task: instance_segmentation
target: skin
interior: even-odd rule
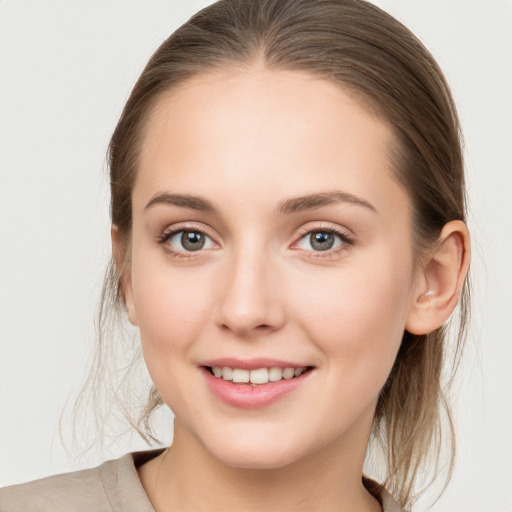
[[[362,468],[378,396],[395,359],[405,329],[428,332],[451,312],[459,294],[468,241],[463,225],[451,225],[442,236],[446,265],[431,257],[414,273],[410,201],[406,192],[395,179],[388,154],[394,139],[391,128],[336,85],[299,72],[272,71],[256,65],[251,70],[218,72],[198,77],[159,100],[152,113],[141,147],[139,171],[133,192],[133,227],[129,266],[122,284],[130,320],[139,326],[145,360],[159,393],[175,414],[174,442],[169,452],[138,468],[141,481],[156,510],[325,510],[378,511],[381,505],[361,486]],[[202,361],[222,357],[268,357],[314,367],[306,382],[273,404],[257,409],[243,409],[225,404],[210,393],[199,367]],[[275,211],[288,198],[335,190],[352,195],[372,206],[343,201],[285,215]],[[210,213],[164,203],[147,204],[163,193],[198,195],[214,204],[219,213]],[[159,237],[171,228],[206,231],[208,238],[204,250],[185,252],[179,236],[160,244]],[[331,228],[351,237],[351,243],[336,238],[334,250],[316,251],[307,233]],[[177,258],[165,250],[167,246],[191,258]],[[114,252],[119,254],[119,236],[113,227]],[[442,314],[435,305],[444,291]],[[436,292],[421,299],[430,287]]]

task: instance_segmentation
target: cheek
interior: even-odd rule
[[[376,375],[381,380],[386,378],[392,366],[402,338],[408,313],[412,268],[407,261],[397,262],[391,255],[368,261],[362,261],[330,273],[323,286],[319,287],[318,275],[315,279],[303,279],[294,295],[297,299],[298,317],[302,327],[325,355],[328,362],[332,362],[347,372]]]
[[[186,351],[199,336],[201,326],[208,315],[208,297],[211,297],[207,276],[197,268],[187,267],[174,270],[162,256],[155,257],[149,250],[145,253],[141,249],[140,254],[134,254],[132,266],[132,283],[136,310],[144,354],[150,370],[167,356]],[[177,360],[170,357],[167,362]]]
[[[168,266],[149,265],[144,267],[139,274],[135,273],[133,286],[135,305],[137,312],[143,355],[152,380],[163,400],[174,411],[193,410],[196,402],[200,404],[199,397],[195,397],[196,389],[190,385],[190,368],[193,363],[192,358],[194,344],[201,338],[201,330],[208,315],[207,300],[209,291],[200,282],[199,276],[178,271],[170,272]]]

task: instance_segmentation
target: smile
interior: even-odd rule
[[[236,383],[242,383],[257,385],[263,385],[269,382],[275,382],[292,379],[299,376],[308,369],[305,367],[289,367],[283,368],[277,367],[261,368],[250,370],[238,368],[224,367],[209,367],[211,373],[217,378]]]
[[[249,409],[265,407],[277,401],[286,395],[299,392],[298,389],[303,388],[316,372],[314,366],[301,366],[292,363],[268,359],[259,359],[247,361],[243,361],[236,359],[216,359],[218,360],[203,363],[200,367],[201,372],[205,378],[207,387],[215,398],[232,407]]]

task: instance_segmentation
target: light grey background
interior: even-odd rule
[[[104,2],[71,2],[63,0],[0,0],[0,486],[78,468],[61,448],[57,429],[60,412],[79,387],[94,338],[93,320],[103,271],[109,252],[108,195],[104,167],[105,148],[128,94],[151,53],[176,28],[198,9],[212,2],[202,0],[111,0]],[[375,2],[409,26],[435,55],[451,83],[464,128],[471,214],[469,222],[473,237],[474,321],[459,385],[460,391],[456,407],[459,455],[454,477],[448,491],[431,509],[436,512],[512,512],[510,488],[512,481],[512,267],[509,259],[512,252],[512,2],[508,0],[384,0]],[[114,455],[145,447],[142,442],[132,440],[118,446]],[[415,510],[426,510],[428,494]]]

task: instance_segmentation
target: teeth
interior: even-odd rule
[[[239,369],[233,369],[232,374],[232,378],[233,382],[238,383],[248,383],[249,381],[249,373],[251,373],[247,370]]]
[[[222,373],[222,378],[225,380],[232,380],[232,377],[233,371],[231,368],[227,367],[222,367],[224,368],[220,369]]]
[[[292,367],[286,368],[273,367],[271,368],[261,368],[253,370],[249,370],[226,367],[213,367],[212,371],[215,377],[236,383],[267,384],[265,383],[279,381],[283,379],[287,380],[301,375],[306,369],[305,367],[293,368]]]
[[[283,372],[283,378],[286,379],[290,379],[294,377],[294,369],[292,368],[285,368]]]
[[[269,369],[269,380],[273,382],[281,380],[283,376],[283,372],[282,368],[274,367]]]
[[[267,368],[260,368],[262,369],[251,370],[250,373],[250,382],[253,384],[264,384],[268,382],[269,380],[269,373]]]

